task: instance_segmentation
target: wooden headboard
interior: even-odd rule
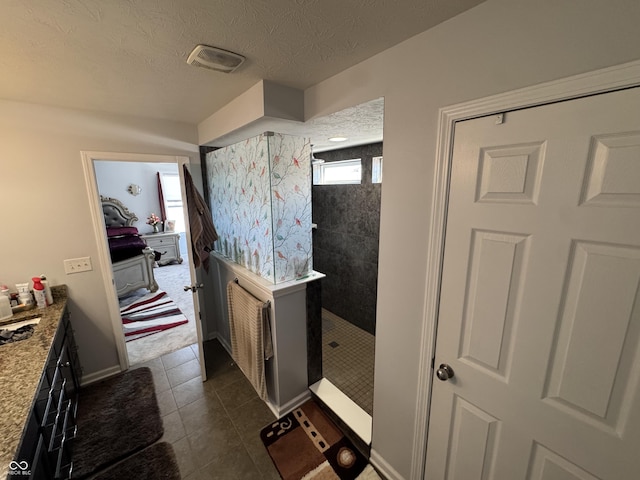
[[[132,226],[135,222],[139,220],[137,216],[128,210],[128,209],[120,200],[113,198],[101,196],[102,207],[104,216],[105,224],[106,228],[113,227]]]

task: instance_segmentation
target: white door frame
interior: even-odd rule
[[[96,241],[98,245],[98,258],[102,273],[104,288],[107,296],[108,312],[112,327],[121,371],[127,370],[130,366],[127,353],[118,300],[113,278],[112,266],[106,237],[104,231],[103,213],[94,165],[95,160],[146,163],[173,163],[178,165],[179,175],[181,181],[185,219],[188,219],[184,186],[183,164],[189,165],[189,157],[183,156],[104,152],[82,151],[81,155],[94,231]],[[197,317],[195,323],[200,353],[200,359],[204,359],[202,348],[202,341],[203,335],[200,321]],[[187,248],[191,252],[191,240],[188,221],[185,223]],[[196,277],[193,262],[190,254],[189,262],[191,281],[196,283]],[[204,382],[206,376],[204,365],[204,360],[200,360],[201,376]],[[194,311],[199,313],[199,308],[197,296],[193,295]]]
[[[421,353],[415,423],[418,427],[414,434],[411,478],[420,480],[424,477],[431,392],[433,376],[432,362],[435,354],[436,335],[440,292],[440,282],[444,251],[448,192],[449,194],[450,166],[453,146],[455,123],[463,120],[561,101],[632,87],[640,86],[640,60],[621,65],[517,90],[510,92],[442,108],[439,112],[439,118],[435,170],[427,252],[427,266],[426,289],[423,324],[421,338]]]

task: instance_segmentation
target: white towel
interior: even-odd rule
[[[268,399],[265,374],[265,361],[273,356],[273,349],[269,318],[269,310],[264,303],[256,298],[239,285],[233,281],[228,283],[227,292],[232,353],[232,357],[241,370],[253,386],[260,397],[264,402]]]

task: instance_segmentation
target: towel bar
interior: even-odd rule
[[[272,301],[268,300],[264,302],[264,306],[268,308],[271,306],[271,302]],[[235,283],[239,285],[239,281],[238,277],[235,277],[233,281]]]

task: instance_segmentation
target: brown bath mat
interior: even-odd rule
[[[298,480],[304,477],[309,479],[318,478],[336,478],[346,480],[356,479],[368,464],[366,459],[321,410],[317,404],[311,400],[289,414],[262,429],[260,436],[282,478],[286,480]]]
[[[180,480],[181,478],[178,466],[173,449],[170,444],[164,442],[153,444],[153,445],[131,456],[96,476],[91,480],[111,480],[134,479],[175,480]]]
[[[73,446],[73,479],[83,478],[136,452],[158,440],[163,435],[163,427],[155,392],[151,371],[145,367],[127,371],[110,378],[80,389],[77,419],[78,430]]]

